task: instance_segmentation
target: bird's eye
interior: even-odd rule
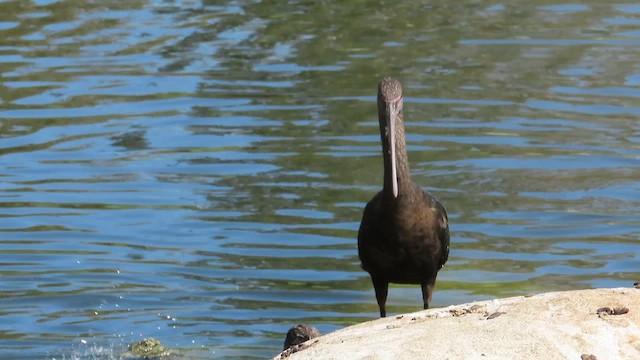
[[[402,96],[400,99],[396,101],[391,103],[391,106],[393,111],[398,111],[402,104]]]

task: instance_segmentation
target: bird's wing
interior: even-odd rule
[[[382,195],[381,191],[369,201],[366,205],[364,210],[362,219],[359,230],[358,236],[359,242],[371,235],[371,233],[375,232],[378,224],[377,220],[380,216],[380,206]]]
[[[437,211],[436,214],[436,219],[438,227],[437,234],[440,242],[441,248],[441,255],[439,261],[438,268],[442,268],[448,259],[450,248],[450,236],[449,231],[448,218],[446,210],[442,204],[436,200],[435,202]]]
[[[378,225],[379,225],[378,221],[380,208],[379,204],[381,196],[379,193],[370,201],[366,205],[358,233],[358,252],[362,267],[369,272],[370,268],[370,263],[375,254],[378,250],[378,244],[379,238],[375,235],[379,232]]]

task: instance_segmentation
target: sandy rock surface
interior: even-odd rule
[[[556,292],[477,302],[392,316],[351,326],[306,342],[279,355],[273,359],[360,359],[364,360],[401,359],[519,359],[640,359],[640,289],[628,288],[617,288]]]

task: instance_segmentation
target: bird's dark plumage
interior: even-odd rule
[[[378,86],[378,110],[384,162],[384,188],[366,205],[358,235],[358,251],[362,266],[371,276],[375,291],[381,317],[386,316],[385,306],[389,283],[421,284],[424,309],[428,308],[438,272],[448,259],[450,242],[448,220],[445,207],[431,195],[424,191],[411,180],[405,142],[404,126],[402,116],[402,89],[399,81],[385,77]]]

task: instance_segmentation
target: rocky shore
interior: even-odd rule
[[[368,360],[397,359],[584,359],[592,360],[619,359],[640,359],[640,289],[630,288],[613,288],[554,292],[477,302],[392,316],[355,325],[315,338],[287,350],[275,357],[276,360],[328,359],[364,359]]]

